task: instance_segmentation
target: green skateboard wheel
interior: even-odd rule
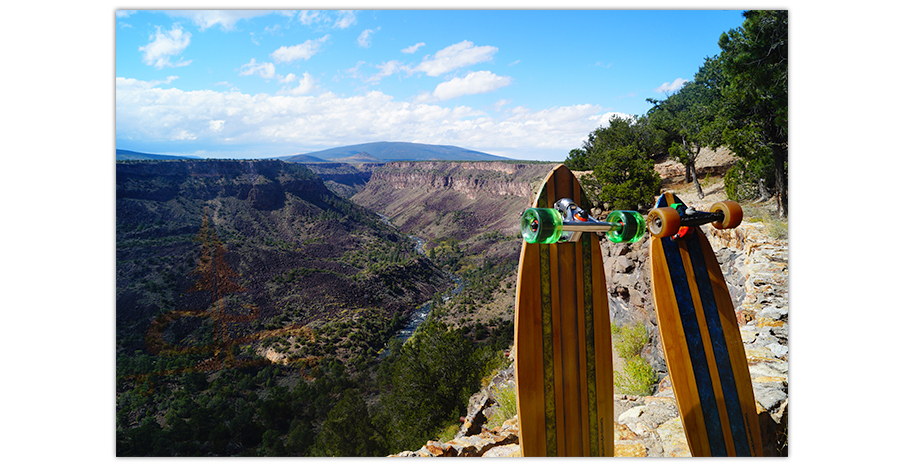
[[[621,228],[607,232],[607,238],[614,243],[628,242],[633,243],[638,241],[643,237],[646,225],[644,219],[638,212],[632,211],[612,211],[608,216],[606,222],[621,225]]]
[[[523,237],[527,243],[551,244],[557,242],[562,234],[563,218],[561,213],[555,209],[543,208],[528,208],[522,216],[521,231]]]

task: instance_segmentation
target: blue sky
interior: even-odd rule
[[[741,10],[627,11],[336,10],[316,11],[233,10],[115,11],[116,147],[143,152],[231,158],[291,155],[345,145],[379,141],[398,141],[453,145],[518,159],[563,160],[592,130],[605,124],[613,114],[644,114],[649,107],[646,98],[663,98],[695,73],[705,58],[718,54],[717,37],[742,23]]]

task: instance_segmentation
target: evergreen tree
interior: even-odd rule
[[[604,203],[611,209],[637,210],[651,204],[655,195],[659,192],[661,181],[659,176],[653,168],[653,155],[662,149],[662,133],[651,126],[647,117],[643,116],[638,118],[625,118],[613,117],[607,127],[597,129],[590,133],[581,150],[571,151],[577,155],[582,154],[579,162],[592,169],[593,173],[582,178],[582,185],[595,204]]]
[[[786,217],[788,212],[787,173],[788,141],[788,14],[786,10],[766,11],[757,11],[744,12],[745,20],[741,27],[722,34],[718,44],[722,51],[719,57],[723,79],[721,85],[722,97],[719,118],[726,144],[739,156],[748,161],[748,166],[759,165],[753,163],[767,158],[771,159],[780,216]]]
[[[366,405],[358,390],[350,389],[345,392],[338,403],[329,413],[316,440],[313,456],[382,456],[384,452],[381,447],[373,422]]]
[[[470,395],[478,390],[482,369],[482,352],[476,351],[475,346],[457,330],[448,328],[446,324],[428,318],[419,328],[411,339],[399,349],[399,354],[392,354],[382,375],[386,393],[382,398],[381,421],[388,426],[390,449],[398,451],[416,449],[436,435],[438,431],[464,413]]]
[[[653,161],[640,153],[634,144],[623,147],[609,150],[603,153],[590,178],[588,184],[599,186],[600,190],[598,200],[608,205],[610,210],[637,210],[652,204],[655,195],[659,193],[661,182],[660,175],[653,169]]]
[[[696,172],[696,161],[702,148],[706,147],[715,148],[719,143],[719,132],[713,123],[716,116],[717,89],[706,85],[702,82],[692,82],[687,83],[674,94],[663,100],[647,99],[655,105],[648,113],[648,118],[652,121],[654,126],[666,132],[671,142],[668,149],[669,154],[685,166],[685,182],[693,182],[694,187],[700,198],[704,196]]]

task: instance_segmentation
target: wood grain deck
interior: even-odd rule
[[[523,243],[518,272],[515,337],[517,396],[520,431],[520,445],[525,456],[613,456],[613,407],[612,356],[608,303],[599,239],[596,234],[583,234],[578,242],[543,245]],[[588,211],[590,207],[576,178],[565,166],[559,165],[546,177],[532,207],[551,207],[557,199],[568,197]]]
[[[692,456],[763,456],[755,400],[743,345],[732,302],[721,269],[705,235],[698,226],[694,233],[678,239],[650,237],[650,259],[652,290],[661,339],[670,376]],[[681,201],[671,193],[667,193],[658,200],[657,208]]]

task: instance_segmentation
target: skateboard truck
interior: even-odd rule
[[[588,212],[578,206],[572,199],[564,198],[555,202],[553,208],[529,208],[523,214],[521,224],[522,237],[529,243],[551,244],[561,242],[575,242],[579,240],[583,232],[606,233],[609,240],[615,243],[626,242],[636,242],[642,238],[645,230],[645,223],[643,218],[639,213],[632,211],[611,211],[606,222],[599,221],[591,216]]]
[[[743,216],[742,209],[738,203],[733,201],[722,201],[712,205],[709,212],[696,210],[681,203],[677,203],[667,207],[658,207],[651,210],[646,219],[647,229],[653,237],[671,237],[675,239],[684,237],[693,232],[694,227],[711,223],[715,228],[720,229],[734,228],[740,224]]]

